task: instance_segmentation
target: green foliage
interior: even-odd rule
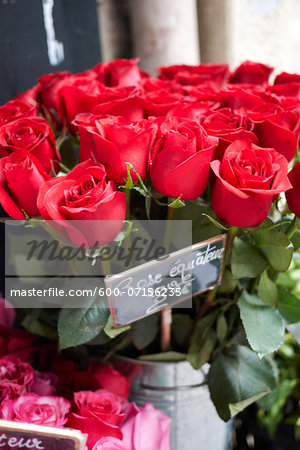
[[[288,237],[283,232],[276,228],[267,229],[260,229],[253,233],[252,236],[257,247],[262,253],[265,257],[273,269],[278,272],[282,272],[286,271],[289,267],[292,259],[294,249]]]
[[[264,358],[261,362],[256,354],[247,347],[239,345],[234,345],[229,348],[225,348],[213,361],[208,375],[208,382],[210,394],[218,413],[223,420],[227,421],[232,417],[249,405],[273,390],[276,386],[276,375],[272,365],[268,359]]]
[[[249,343],[252,349],[257,352],[260,357],[270,354],[277,350],[283,342],[284,338],[284,327],[282,318],[274,308],[265,304],[260,298],[254,295],[251,295],[244,290],[239,299],[238,304],[240,311],[241,317]]]
[[[231,261],[231,266],[233,278],[237,279],[244,278],[254,278],[260,274],[266,269],[267,265],[267,261],[256,247],[250,244],[246,241],[239,238],[235,238],[233,245]]]

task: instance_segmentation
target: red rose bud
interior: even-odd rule
[[[231,143],[237,140],[245,139],[257,144],[258,140],[256,136],[253,132],[254,127],[254,123],[244,115],[237,113],[233,113],[229,108],[223,108],[208,115],[202,123],[202,125],[206,130],[209,135],[218,137],[219,141],[218,145],[214,152],[214,159],[219,159],[221,160],[226,149]]]
[[[126,163],[131,163],[138,174],[143,180],[148,176],[150,150],[156,134],[157,126],[153,122],[145,120],[134,122],[127,121],[125,118],[108,116],[97,117],[93,116],[89,119],[85,114],[83,121],[79,115],[74,124],[78,125],[80,138],[80,162],[87,159],[94,158],[105,166],[108,178],[113,180],[117,183],[123,184],[127,178],[128,174]],[[131,175],[134,182],[138,179],[135,172],[131,170]],[[86,127],[84,123],[90,123]],[[90,124],[94,121],[94,125]]]
[[[28,103],[22,100],[15,99],[8,102],[2,106],[0,106],[0,127],[7,123],[11,122],[17,119],[32,116],[37,116],[37,111],[38,105],[37,103],[33,104],[32,103]]]
[[[296,163],[290,172],[289,171],[288,177],[292,185],[292,189],[288,190],[286,193],[286,198],[288,205],[290,209],[296,216],[300,217],[300,162],[296,162]]]
[[[243,227],[251,227],[256,226],[263,222],[268,215],[272,202],[274,196],[289,189],[291,186],[287,176],[288,170],[288,164],[286,159],[274,149],[268,148],[261,148],[248,141],[235,141],[226,150],[223,157],[222,162],[216,160],[211,162],[211,167],[214,173],[217,178],[213,186],[212,193],[212,206],[218,218],[232,226]]]
[[[273,72],[274,68],[269,66],[265,64],[249,61],[245,61],[231,74],[229,79],[229,83],[238,83],[242,84],[242,83],[259,85],[263,84],[267,84],[270,74]]]
[[[157,70],[161,79],[173,80],[180,84],[185,85],[197,85],[206,83],[216,87],[220,86],[224,83],[227,78],[229,73],[229,69],[228,64],[200,64],[196,66],[182,65],[174,65],[166,67],[159,67]]]
[[[128,86],[126,87],[104,88],[102,93],[98,100],[98,104],[92,108],[92,113],[99,115],[103,115],[122,116],[128,120],[133,121],[144,119],[144,102],[141,96],[141,90],[133,86]]]
[[[280,112],[263,117],[261,121],[257,121],[255,125],[254,132],[258,138],[260,146],[268,148],[273,148],[283,155],[290,162],[295,155],[297,150],[298,130],[299,132],[298,121],[298,117],[296,113],[291,111],[278,111]]]
[[[15,151],[20,149],[28,151],[39,160],[47,173],[51,172],[51,169],[58,170],[58,161],[60,161],[60,156],[55,143],[55,138],[51,128],[45,119],[38,117],[24,117],[16,120],[5,125],[0,128],[0,156],[3,157],[7,156]]]
[[[94,106],[99,103],[99,99],[103,91],[104,87],[102,83],[97,80],[87,76],[74,76],[69,78],[66,83],[57,91],[57,110],[60,118],[63,123],[66,123],[69,129],[73,133],[77,132],[75,127],[71,125],[72,120],[76,117],[77,114],[87,112],[91,112]]]
[[[50,115],[51,120],[58,128],[61,124],[56,110],[57,106],[57,94],[60,88],[64,86],[72,76],[71,72],[63,71],[61,72],[46,74],[39,78],[39,82],[40,86],[37,95],[38,100],[43,110],[47,110]]]
[[[249,109],[264,104],[264,100],[260,97],[258,92],[254,92],[250,89],[245,86],[227,85],[216,95],[216,101],[219,101],[223,107],[231,108],[234,112],[242,108]]]
[[[209,165],[212,158],[213,152],[218,143],[218,138],[208,136],[205,130],[195,121],[183,118],[172,117],[162,122],[160,126],[157,140],[153,147],[151,172],[150,174],[152,183],[155,189],[160,193],[166,196],[177,198],[180,196],[184,200],[190,200],[199,197],[204,191],[208,183]]]
[[[15,219],[25,219],[25,214],[30,217],[36,216],[40,214],[37,205],[37,199],[40,187],[43,183],[51,178],[45,171],[38,159],[32,154],[25,150],[20,149],[15,151],[8,156],[0,159],[0,203],[9,216]]]
[[[292,82],[299,83],[300,83],[300,75],[298,74],[283,72],[276,76],[276,77],[274,81],[274,85],[288,83]]]
[[[77,245],[88,247],[93,246],[97,241],[99,247],[115,238],[122,228],[126,213],[126,197],[125,193],[117,191],[115,185],[112,181],[106,182],[106,173],[103,165],[89,160],[78,165],[65,176],[61,176],[45,182],[41,187],[37,202],[41,215],[47,220],[55,221],[55,227],[57,231]],[[78,227],[67,221],[77,221]],[[103,221],[100,226],[99,221]]]
[[[140,83],[143,79],[149,76],[139,68],[137,64],[139,62],[139,58],[134,58],[132,59],[119,59],[105,63],[99,63],[93,68],[89,70],[84,73],[97,79],[107,86],[111,87],[118,86],[135,86]]]
[[[71,412],[67,425],[70,428],[78,429],[88,434],[88,438],[87,442],[88,448],[92,448],[98,440],[104,436],[109,436],[122,439],[122,433],[119,426],[124,417],[122,399],[114,394],[103,389],[101,389],[94,392],[90,391],[82,391],[74,393],[74,398],[77,408],[76,414]]]

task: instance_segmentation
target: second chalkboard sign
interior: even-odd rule
[[[221,235],[167,255],[159,260],[154,260],[135,268],[116,275],[110,275],[105,278],[106,287],[109,295],[110,305],[114,325],[118,327],[135,321],[166,308],[190,299],[195,295],[212,288],[221,282],[222,267],[226,240],[226,235]]]
[[[82,434],[80,431],[63,428],[59,428],[19,422],[0,420],[0,448],[7,450],[13,448],[17,449],[20,448],[42,450],[84,450],[87,436]]]

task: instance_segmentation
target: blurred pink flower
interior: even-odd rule
[[[126,447],[131,450],[170,450],[170,429],[171,419],[161,411],[155,409],[151,403],[147,402],[143,407],[139,408],[133,403],[128,404],[125,413],[125,417],[120,426],[123,434],[123,442]]]

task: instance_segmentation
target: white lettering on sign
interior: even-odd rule
[[[46,33],[47,41],[48,55],[49,61],[52,66],[55,66],[61,63],[64,59],[64,50],[63,43],[58,41],[55,36],[55,30],[54,25],[53,14],[54,0],[43,0],[43,8],[44,24]]]
[[[36,438],[28,438],[20,437],[22,438],[13,437],[9,437],[4,433],[3,432],[0,436],[0,447],[5,448],[23,448],[27,449],[44,450],[44,446],[42,445],[42,441]]]

